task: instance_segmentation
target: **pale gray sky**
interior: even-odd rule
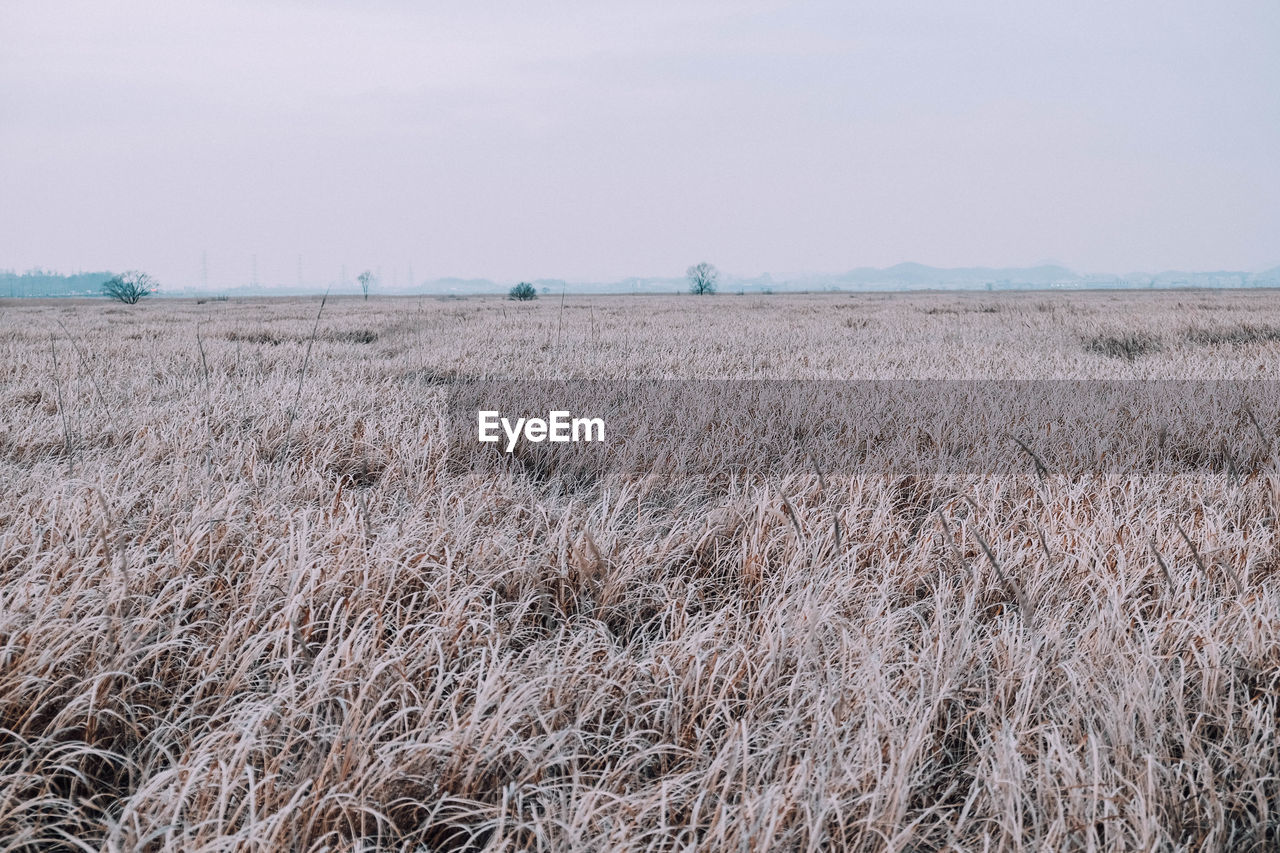
[[[1280,8],[1276,0],[1086,2],[768,2],[757,0],[431,3],[340,0],[3,0],[0,4],[0,267],[147,268],[172,287],[198,283],[205,250],[211,285],[247,283],[254,254],[263,282],[293,284],[299,255],[309,283],[381,265],[385,280],[449,275],[596,280],[632,275],[676,275],[701,258],[737,274],[831,271],[910,260],[937,265],[1022,265],[1053,258],[1082,270],[1261,268],[1280,264]]]

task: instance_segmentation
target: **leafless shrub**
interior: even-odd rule
[[[148,274],[137,271],[128,271],[108,279],[102,286],[103,293],[110,299],[126,304],[135,304],[156,291],[158,287],[157,282]]]
[[[515,301],[527,301],[537,299],[537,291],[531,283],[525,282],[520,282],[511,288],[508,295],[509,299]]]

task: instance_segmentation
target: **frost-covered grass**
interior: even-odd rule
[[[724,485],[615,472],[575,490],[510,471],[482,473],[454,466],[440,432],[445,383],[466,376],[1280,378],[1280,340],[1237,330],[1280,327],[1274,293],[605,298],[556,300],[330,300],[316,325],[317,300],[204,303],[5,302],[0,319],[0,849],[317,850],[1265,849],[1280,843],[1280,468],[1252,475],[1113,473],[1083,477],[829,475],[803,469],[777,481]],[[1082,342],[1128,336],[1160,343],[1129,358]]]

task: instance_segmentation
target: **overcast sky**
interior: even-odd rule
[[[206,252],[210,285],[247,284],[255,254],[261,282],[289,284],[322,282],[378,266],[386,282],[446,276],[601,280],[633,275],[675,275],[703,258],[734,274],[832,271],[911,260],[936,265],[1024,265],[1052,259],[1083,270],[1262,269],[1280,261],[1280,1],[1240,0],[861,2],[410,2],[406,0],[0,1],[0,268],[147,269],[168,286],[198,285]]]

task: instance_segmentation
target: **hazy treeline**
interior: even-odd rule
[[[0,271],[0,297],[47,297],[96,295],[101,294],[102,284],[112,276],[111,272],[104,271],[61,274],[38,269],[33,269],[20,274],[8,270]]]
[[[767,273],[749,278],[726,273],[717,287],[721,293],[765,294],[795,292],[887,292],[916,290],[997,291],[1021,290],[1196,289],[1280,288],[1280,267],[1259,272],[1235,271],[1081,274],[1063,266],[942,268],[905,262],[888,268],[861,267],[841,273],[803,274],[776,277]],[[111,272],[82,272],[65,275],[35,268],[17,275],[13,270],[0,270],[0,297],[45,297],[98,295]],[[658,294],[685,293],[689,282],[682,276],[664,277],[633,277],[607,282],[569,282],[559,279],[532,279],[532,286],[541,294]],[[206,296],[215,294],[237,296],[314,294],[330,289],[337,293],[359,293],[353,282],[341,280],[327,284],[296,285],[284,284],[196,287],[190,283],[167,281],[166,295]],[[375,291],[380,294],[505,295],[514,282],[501,282],[483,278],[445,278],[399,283],[380,282]]]

